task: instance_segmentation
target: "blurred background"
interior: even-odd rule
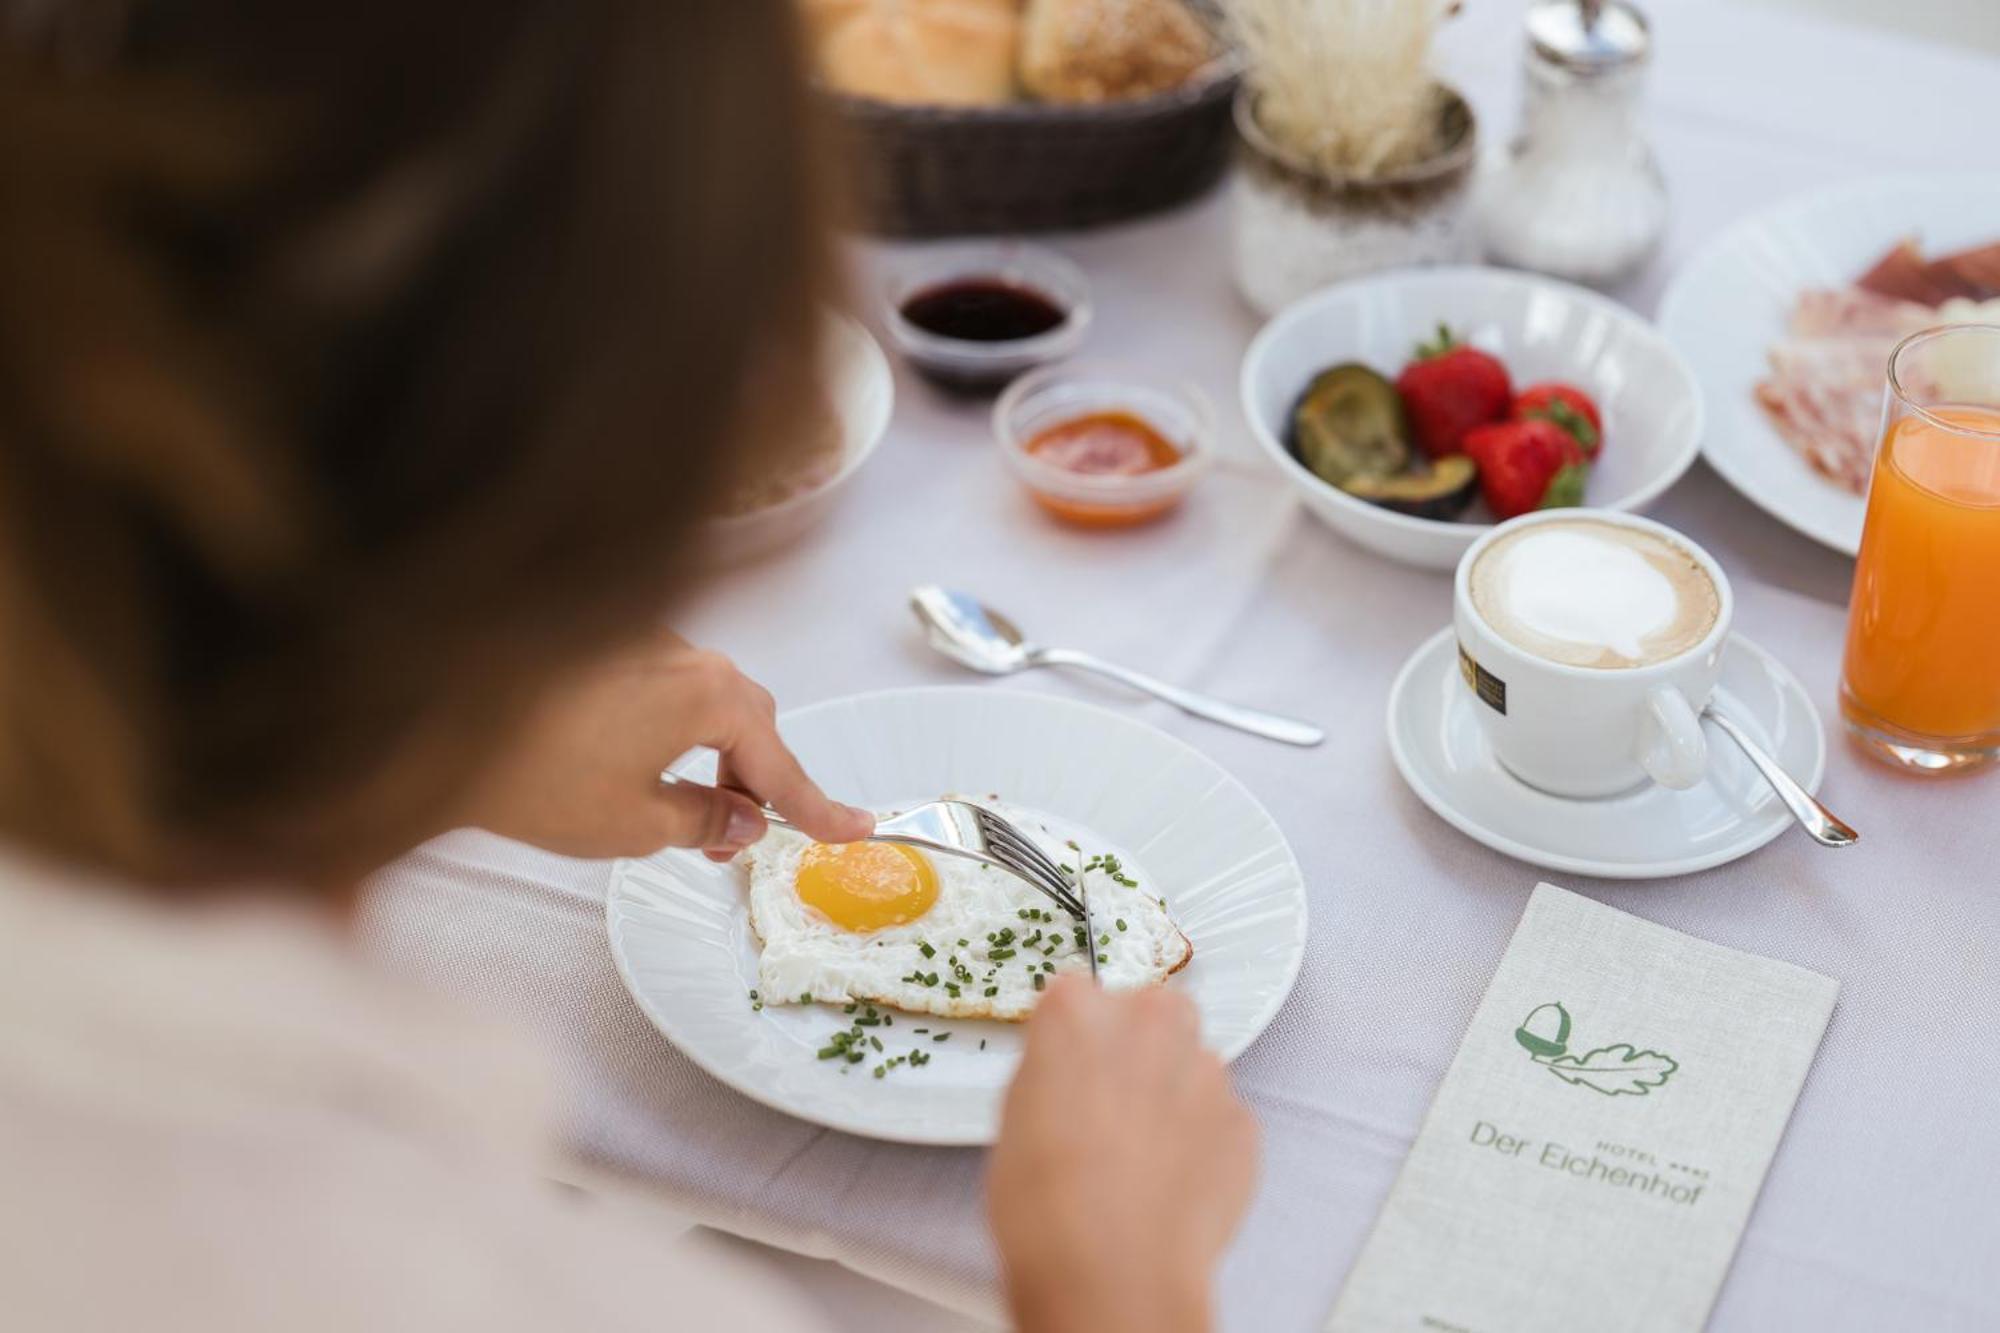
[[[1743,3],[1802,11],[1825,18],[1879,26],[1910,35],[1992,51],[2000,51],[2000,4],[1992,0],[1743,0]],[[1671,12],[1674,0],[1655,0],[1653,10]]]

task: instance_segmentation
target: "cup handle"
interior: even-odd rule
[[[1700,781],[1706,769],[1707,745],[1697,714],[1680,690],[1664,685],[1649,692],[1640,729],[1639,762],[1648,774],[1661,785],[1675,789],[1690,789]]]

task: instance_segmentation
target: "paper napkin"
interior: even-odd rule
[[[1702,1328],[1832,1011],[1838,983],[1802,968],[1701,941],[1543,883],[1536,888],[1329,1321],[1329,1333],[1424,1330],[1440,1333],[1524,1333],[1533,1330],[1651,1333]]]

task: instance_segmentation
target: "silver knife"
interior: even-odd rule
[[[1077,851],[1078,860],[1075,877],[1075,885],[1079,902],[1083,909],[1083,925],[1086,932],[1085,948],[1090,974],[1094,982],[1098,977],[1099,967],[1097,953],[1099,947],[1091,915],[1087,892],[1084,883],[1084,856],[1080,847]]]

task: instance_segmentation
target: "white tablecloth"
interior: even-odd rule
[[[1251,786],[1291,837],[1309,880],[1313,927],[1300,983],[1269,1031],[1234,1067],[1266,1134],[1262,1186],[1222,1278],[1221,1307],[1233,1330],[1305,1330],[1321,1321],[1365,1234],[1537,874],[1458,835],[1423,808],[1395,776],[1381,732],[1385,689],[1406,654],[1449,618],[1448,579],[1391,565],[1344,545],[1305,516],[1251,451],[1235,409],[1234,371],[1254,324],[1226,276],[1227,211],[1220,197],[1172,216],[1056,242],[1091,272],[1099,318],[1088,351],[1185,372],[1215,395],[1229,457],[1177,519],[1143,532],[1082,534],[1044,522],[1003,474],[981,409],[943,402],[901,370],[891,435],[830,523],[782,557],[720,577],[678,621],[693,638],[727,650],[791,706],[865,689],[963,679],[919,645],[901,599],[910,583],[932,579],[977,590],[1054,642],[1073,642],[1217,693],[1316,718],[1333,730],[1327,747],[1305,752],[1237,736],[1106,689],[1049,675],[1004,686],[1073,694],[1135,711],[1207,751]],[[1738,864],[1682,880],[1633,885],[1568,879],[1570,887],[1678,929],[1832,974],[1845,989],[1714,1316],[1716,1330],[2000,1327],[2000,1046],[2000,777],[1927,784],[1885,772],[1836,741],[1824,795],[1867,833],[1858,849],[1828,854],[1793,834]],[[991,1300],[992,1263],[979,1215],[980,1153],[881,1145],[812,1128],[734,1096],[655,1036],[621,991],[602,940],[603,865],[561,861],[478,834],[437,842],[383,874],[369,937],[388,959],[542,1027],[568,1058],[574,1138],[593,1157],[651,1180],[703,1219],[967,1305]],[[1992,125],[2000,62],[1710,0],[1653,0],[1658,49],[1650,121],[1677,210],[1662,258],[1620,295],[1648,311],[1676,262],[1732,219],[1793,192],[1866,172],[2000,166]],[[1741,626],[1801,674],[1831,723],[1850,562],[1782,529],[1700,466],[1653,510],[1709,546],[1732,572]],[[1517,3],[1475,0],[1447,38],[1444,62],[1498,137],[1514,117]],[[896,250],[871,250],[863,266],[894,262]]]

